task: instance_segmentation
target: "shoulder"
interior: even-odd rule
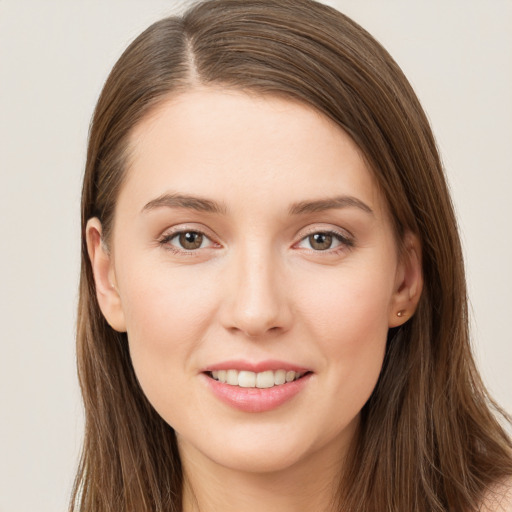
[[[483,501],[479,512],[512,512],[512,478],[510,478],[505,481],[492,487],[486,495]]]

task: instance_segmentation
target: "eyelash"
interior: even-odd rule
[[[212,244],[220,245],[213,241],[212,238],[202,231],[198,229],[180,229],[180,230],[165,234],[158,241],[159,245],[165,249],[177,254],[189,256],[193,256],[197,255],[198,249],[203,249],[207,247],[199,247],[195,249],[189,250],[183,248],[179,248],[169,243],[174,239],[180,236],[188,233],[200,235]]]
[[[335,230],[325,230],[317,229],[305,234],[293,247],[297,247],[303,242],[313,235],[323,235],[330,236],[339,242],[338,246],[334,248],[328,248],[323,250],[310,248],[303,248],[308,252],[316,254],[326,254],[335,255],[353,248],[355,244],[353,239],[346,236]],[[204,249],[210,247],[199,247],[195,249],[188,250],[184,248],[179,248],[169,243],[174,239],[187,233],[192,233],[202,236],[211,243],[220,247],[220,245],[212,240],[205,232],[198,229],[182,229],[163,235],[158,241],[159,245],[176,254],[191,256],[196,256],[199,249]]]
[[[307,252],[315,254],[336,255],[351,249],[355,246],[354,239],[347,236],[337,231],[328,229],[324,230],[320,229],[314,229],[304,235],[293,247],[296,247],[314,235],[324,235],[329,236],[338,241],[339,245],[333,248],[328,248],[323,250],[310,248],[304,248]]]

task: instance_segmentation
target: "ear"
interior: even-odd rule
[[[122,332],[126,332],[125,320],[120,297],[117,287],[114,265],[111,255],[102,240],[102,228],[101,223],[98,218],[90,218],[86,227],[86,239],[89,257],[93,272],[97,298],[100,308],[105,318],[111,327],[117,331]]]
[[[423,279],[421,253],[421,245],[417,236],[409,232],[404,237],[399,263],[397,269],[394,293],[389,313],[389,327],[396,327],[402,325],[414,314],[420,298],[423,286]]]

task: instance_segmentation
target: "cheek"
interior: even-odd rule
[[[166,345],[172,340],[181,341],[185,344],[194,331],[207,323],[215,300],[215,289],[211,272],[200,272],[196,266],[171,267],[164,258],[145,258],[140,256],[133,261],[127,260],[118,274],[126,276],[120,284],[123,309],[125,313],[128,333],[148,335],[143,337],[145,343],[155,342],[167,340]]]
[[[206,336],[204,336],[215,310],[213,293],[214,287],[208,285],[205,280],[185,269],[176,272],[154,265],[141,265],[145,270],[139,274],[133,266],[126,275],[130,277],[121,286],[131,359],[138,379],[146,395],[157,409],[162,402],[167,400],[169,385],[179,389],[183,386],[182,379],[195,370],[193,363],[194,354]]]
[[[352,340],[358,347],[366,341],[370,342],[374,336],[367,337],[373,332],[382,334],[379,338],[388,331],[388,318],[393,296],[394,272],[370,264],[358,267],[353,266],[316,276],[315,279],[305,280],[306,285],[297,295],[304,298],[301,308],[304,315],[309,318],[311,328],[320,329],[324,334],[319,338],[319,342],[326,341],[326,346],[332,347],[335,339],[343,342],[334,344],[342,349],[345,343],[350,346]]]
[[[303,306],[308,312],[309,327],[323,356],[323,367],[326,384],[325,389],[329,390],[325,397],[326,407],[329,402],[343,404],[339,411],[339,420],[345,423],[355,417],[372,393],[381,370],[386,344],[388,328],[388,313],[392,294],[393,282],[388,273],[371,271],[355,272],[329,279],[323,283],[322,292],[317,285],[306,294],[310,300]]]

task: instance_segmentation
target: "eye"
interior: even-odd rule
[[[182,248],[189,250],[194,250],[200,248],[203,244],[206,237],[201,233],[189,231],[185,232],[179,234],[175,237]]]
[[[333,235],[329,233],[316,233],[306,237],[309,244],[314,250],[318,250],[322,251],[332,248],[333,242]],[[338,241],[334,239],[335,243]]]
[[[160,242],[161,244],[170,246],[174,249],[188,251],[192,251],[210,246],[214,243],[204,234],[198,231],[188,230],[183,231],[166,235]]]
[[[309,249],[316,251],[327,251],[331,249],[335,249],[341,246],[346,246],[350,247],[353,245],[352,241],[336,232],[328,231],[319,231],[310,234],[302,239],[297,245],[298,248]]]

